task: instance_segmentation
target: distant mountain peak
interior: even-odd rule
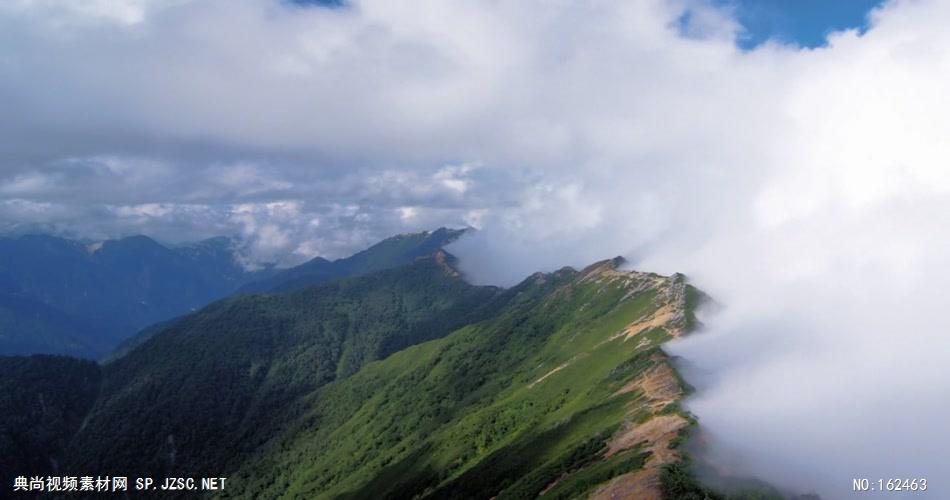
[[[96,254],[100,255],[107,252],[111,253],[115,252],[126,253],[136,253],[145,251],[154,252],[171,253],[171,250],[155,240],[145,235],[134,235],[115,240],[107,240],[103,242]]]
[[[155,245],[160,246],[162,245],[152,238],[145,235],[139,234],[124,237],[116,240],[109,240],[113,243],[134,244],[149,245]]]
[[[14,293],[19,297],[0,297],[0,337],[6,336],[0,346],[0,354],[52,352],[72,354],[87,357],[99,357],[109,352],[121,340],[150,324],[186,313],[232,293],[244,284],[268,273],[248,273],[236,263],[226,238],[215,238],[189,245],[168,247],[147,236],[137,235],[116,240],[80,241],[39,234],[5,238],[0,237],[0,291]]]
[[[435,230],[401,234],[384,239],[363,250],[348,257],[330,261],[322,257],[317,257],[297,266],[286,269],[269,278],[250,284],[241,289],[242,293],[275,292],[287,291],[346,277],[357,276],[410,263],[419,258],[432,256],[470,230],[472,228],[454,229],[442,227]],[[461,276],[453,257],[447,255],[441,257],[443,264],[456,276]]]
[[[440,227],[431,231],[427,230],[418,232],[402,233],[386,238],[371,246],[367,250],[371,249],[378,246],[394,242],[406,240],[437,241],[442,245],[446,245],[456,240],[467,232],[474,230],[468,227],[459,229],[455,229],[444,227]]]
[[[582,276],[597,275],[602,275],[620,272],[619,270],[623,265],[627,264],[627,260],[623,256],[618,256],[611,259],[602,260],[588,266],[581,271]]]
[[[207,247],[223,249],[231,249],[236,243],[235,238],[227,236],[222,236],[215,236],[198,241],[186,246],[197,247]]]

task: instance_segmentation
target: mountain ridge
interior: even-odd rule
[[[319,256],[297,266],[283,270],[271,277],[245,285],[240,289],[239,293],[281,292],[321,283],[342,277],[355,276],[408,263],[417,258],[428,255],[455,241],[471,229],[451,229],[442,227],[433,231],[399,234],[380,241],[369,247],[350,256],[331,261]]]
[[[22,334],[23,312],[10,305],[0,313],[0,332],[23,346],[17,352],[0,345],[0,353],[51,352],[98,358],[110,351],[121,340],[149,324],[188,312],[229,293],[243,282],[257,277],[261,273],[248,273],[226,252],[211,253],[198,246],[167,247],[144,235],[100,242],[92,245],[48,235],[25,235],[14,238],[0,238],[0,287],[41,304],[66,320],[56,324],[47,324],[39,336]],[[73,349],[63,349],[74,336],[82,341]]]
[[[117,349],[120,355],[155,331],[150,325],[173,320],[221,298],[258,289],[262,291],[286,291],[406,264],[418,257],[431,254],[466,231],[441,228],[434,231],[394,236],[348,257],[331,262],[319,257],[297,267],[281,270],[271,267],[249,271],[238,256],[234,240],[227,237],[215,237],[188,244],[166,246],[143,234],[90,244],[49,235],[23,235],[12,238],[0,238],[0,331],[0,354],[53,353],[100,359]]]
[[[476,287],[466,283],[431,256],[399,268],[320,285],[284,294],[237,296],[217,302],[161,331],[124,357],[104,366],[103,394],[85,428],[72,445],[77,457],[95,457],[93,463],[80,460],[80,464],[118,471],[131,465],[120,460],[132,461],[140,454],[157,457],[164,453],[164,437],[148,446],[140,443],[133,447],[123,445],[122,436],[129,440],[149,429],[169,429],[181,448],[195,446],[187,437],[197,425],[223,443],[233,441],[235,449],[242,449],[240,436],[253,434],[266,425],[267,415],[278,412],[287,402],[334,379],[351,375],[366,362],[415,343],[443,335],[454,327],[480,317],[480,308],[490,308],[500,290],[494,287]],[[211,387],[234,380],[227,394],[219,394],[222,404],[209,406],[208,395],[196,392],[182,394],[180,386]],[[131,415],[150,415],[163,414],[162,420],[146,419],[113,437],[103,449],[101,435],[116,434],[116,423]],[[207,459],[180,454],[174,467],[188,466],[213,474]],[[190,410],[169,414],[169,405]],[[152,466],[162,470],[162,460],[153,457]],[[208,422],[228,422],[228,431]],[[195,421],[188,420],[194,412],[203,416]],[[156,394],[143,400],[134,395]],[[166,382],[152,383],[157,378]]]
[[[209,475],[230,477],[223,498],[527,498],[542,495],[553,498],[687,498],[696,493],[719,499],[693,479],[680,445],[697,421],[679,405],[689,390],[661,345],[698,328],[694,311],[705,298],[685,277],[626,270],[623,258],[606,259],[585,267],[535,273],[509,289],[470,285],[459,272],[454,256],[442,249],[397,267],[283,292],[229,297],[163,325],[126,354],[96,368],[100,381],[81,427],[18,460],[41,464],[43,456],[54,456],[63,470],[88,470],[103,474],[158,477]],[[72,427],[49,427],[62,436]],[[0,358],[0,364],[22,362],[12,358]],[[2,475],[16,474],[14,462]]]
[[[692,423],[673,402],[686,393],[671,366],[658,346],[673,335],[667,329],[685,328],[666,323],[623,336],[629,326],[654,317],[668,297],[684,297],[688,286],[683,278],[617,271],[617,261],[611,258],[578,271],[570,268],[532,275],[510,291],[525,301],[487,323],[460,330],[445,338],[415,346],[369,365],[351,378],[327,384],[313,399],[312,416],[303,420],[322,422],[323,428],[294,428],[272,446],[278,454],[250,464],[234,477],[238,485],[259,476],[269,478],[270,486],[256,482],[227,496],[247,498],[285,491],[290,495],[317,498],[402,498],[416,496],[438,498],[519,497],[530,492],[557,495],[589,490],[592,476],[605,492],[634,488],[651,495],[659,495],[659,477],[664,466],[681,458],[676,452],[665,452]],[[395,418],[406,407],[426,407],[444,398],[456,402],[425,419],[406,435],[405,417]],[[636,420],[650,416],[667,422],[645,448],[615,436],[636,436]],[[648,394],[637,396],[664,384],[677,388],[666,401]],[[371,444],[389,433],[388,424],[399,430],[391,448]],[[490,438],[484,450],[459,448],[460,444]],[[577,471],[571,457],[586,453],[591,462]],[[523,293],[540,287],[546,291],[534,299],[524,299]],[[602,404],[588,399],[589,390],[607,399]],[[368,394],[364,403],[352,402],[353,394]],[[427,383],[437,372],[441,375],[435,386]],[[641,389],[623,391],[635,380]],[[391,401],[382,407],[372,401]],[[407,440],[419,443],[405,449]],[[448,427],[437,423],[448,417]],[[549,452],[531,452],[536,447]]]

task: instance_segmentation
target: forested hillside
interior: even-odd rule
[[[216,474],[237,464],[268,437],[270,431],[290,423],[283,411],[292,403],[325,384],[357,372],[363,365],[410,345],[438,338],[460,327],[493,315],[505,299],[499,288],[470,286],[447,264],[449,256],[440,253],[404,267],[278,295],[242,296],[226,299],[173,323],[125,356],[105,366],[102,392],[82,431],[74,438],[70,462],[86,470],[99,470],[130,474]]]
[[[82,427],[66,424],[60,430],[70,437],[35,447],[62,454],[60,469],[126,476],[229,476],[226,497],[236,498],[532,498],[542,494],[547,498],[661,498],[661,487],[681,499],[706,492],[678,465],[683,459],[678,447],[694,420],[678,406],[686,390],[660,344],[693,328],[693,311],[701,296],[680,274],[671,277],[619,270],[622,259],[603,261],[580,271],[569,269],[535,274],[511,289],[468,285],[459,275],[449,254],[439,252],[401,267],[284,293],[233,297],[157,328],[153,336],[102,368],[97,397],[90,396]]]
[[[98,392],[101,374],[99,366],[93,362],[60,356],[35,355],[27,357],[0,357],[0,470],[5,489],[12,485],[14,475],[30,474],[39,475],[60,473],[63,462],[63,451],[93,404]]]
[[[677,406],[684,389],[659,344],[686,331],[692,322],[690,304],[698,296],[680,276],[671,277],[617,271],[618,261],[605,261],[580,272],[568,269],[549,274],[536,274],[514,289],[511,301],[495,318],[465,327],[445,338],[413,347],[368,366],[352,377],[330,383],[306,398],[292,424],[258,450],[240,470],[227,495],[246,499],[283,495],[287,498],[532,498],[544,492],[546,498],[572,498],[579,496],[642,498],[658,494],[660,467],[680,460],[675,448],[692,420]]]

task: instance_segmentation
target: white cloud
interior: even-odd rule
[[[16,175],[11,179],[0,183],[0,194],[11,196],[20,196],[29,194],[46,192],[55,187],[56,183],[55,176],[48,175],[38,172],[30,172],[22,174]]]
[[[315,255],[339,256],[395,232],[446,224],[479,226],[483,231],[453,247],[476,280],[512,282],[530,272],[625,254],[646,270],[687,272],[725,306],[719,315],[707,318],[710,330],[674,347],[693,365],[701,391],[692,404],[713,444],[712,455],[784,487],[811,486],[829,498],[842,497],[853,476],[922,475],[937,479],[949,466],[950,433],[941,431],[950,383],[941,356],[950,346],[942,292],[949,287],[950,147],[944,137],[950,121],[950,43],[944,25],[950,6],[937,0],[898,1],[877,12],[868,33],[834,33],[827,48],[805,50],[773,43],[742,53],[733,42],[741,30],[727,12],[696,0],[617,2],[522,2],[425,1],[409,9],[386,0],[361,0],[344,9],[298,9],[276,1],[131,2],[134,14],[114,14],[118,22],[87,22],[93,14],[31,2],[0,10],[0,143],[5,226],[65,224],[95,234],[132,230],[192,236],[242,232],[250,260],[292,261]],[[45,25],[49,15],[71,26],[65,34]],[[59,181],[48,193],[39,178],[52,175]],[[126,214],[101,207],[134,207]]]
[[[418,216],[418,207],[410,207],[398,207],[399,216],[402,220],[407,221],[411,220]]]
[[[465,177],[476,167],[473,165],[452,165],[446,166],[438,170],[434,176],[434,179],[441,183],[443,187],[460,195],[464,195],[470,187],[471,181]]]
[[[149,203],[145,204],[120,206],[114,208],[115,212],[121,216],[163,217],[167,215],[173,211],[175,207],[163,204]]]
[[[194,194],[200,197],[211,197],[220,196],[225,192],[229,192],[236,197],[245,197],[262,193],[286,191],[293,187],[292,183],[283,180],[279,171],[273,170],[264,170],[255,165],[241,163],[232,165],[218,165],[210,167],[206,174],[210,185]]]
[[[54,0],[12,0],[6,4],[4,8],[36,15],[40,15],[60,26],[86,21],[106,21],[126,25],[133,25],[144,21],[149,0],[84,0],[73,2],[65,2]]]

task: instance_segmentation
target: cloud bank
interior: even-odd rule
[[[622,2],[520,2],[422,1],[410,9],[384,0],[361,0],[339,9],[307,8],[271,1],[136,0],[83,3],[21,0],[0,5],[0,94],[5,118],[0,123],[0,216],[5,229],[66,228],[89,237],[139,231],[179,240],[224,233],[242,234],[258,260],[293,261],[316,255],[338,256],[394,232],[468,223],[483,230],[453,246],[473,281],[511,283],[531,272],[627,254],[639,269],[686,273],[724,307],[706,319],[707,331],[670,347],[687,364],[689,379],[700,389],[689,405],[700,418],[709,457],[726,473],[754,475],[789,490],[816,491],[828,499],[851,495],[852,478],[928,477],[934,499],[950,494],[940,479],[950,467],[950,434],[943,428],[950,389],[944,354],[950,350],[944,290],[950,288],[950,145],[945,136],[950,127],[950,41],[944,25],[950,6],[934,0],[896,1],[873,12],[868,31],[832,33],[827,47],[809,50],[770,42],[748,52],[735,48],[741,29],[728,9],[693,0]]]

